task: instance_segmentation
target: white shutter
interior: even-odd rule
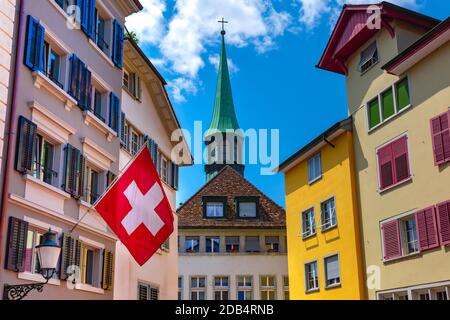
[[[334,256],[326,258],[325,262],[326,266],[326,274],[327,280],[331,280],[336,279],[340,277],[339,263],[339,259],[337,255]]]

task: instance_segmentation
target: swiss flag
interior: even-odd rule
[[[148,148],[144,147],[131,163],[95,206],[96,210],[103,218],[119,239],[127,248],[136,261],[141,266],[147,262],[173,232],[174,228],[173,224],[174,218],[172,210],[150,155]]]

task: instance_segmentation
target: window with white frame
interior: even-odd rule
[[[97,200],[98,199],[100,194],[99,185],[99,173],[88,164],[86,168],[86,172],[85,185],[83,195],[83,200],[87,202],[87,203],[94,204]]]
[[[284,300],[290,300],[289,285],[289,277],[287,276],[283,276],[283,286]]]
[[[128,71],[124,70],[123,71],[123,86],[128,89],[130,84],[130,75]]]
[[[159,288],[156,286],[141,282],[139,282],[138,285],[138,300],[152,300],[154,301],[159,300]]]
[[[162,181],[166,182],[166,184],[169,180],[169,164],[168,160],[164,155],[160,154],[161,161],[160,162],[160,174]]]
[[[316,230],[315,215],[314,208],[310,208],[302,213],[302,236],[304,239],[312,236],[316,234]]]
[[[366,72],[379,62],[379,58],[377,46],[376,42],[374,42],[371,44],[365,49],[361,52],[361,58],[359,63],[358,68],[361,73],[365,73]]]
[[[63,71],[64,63],[63,58],[64,60],[65,53],[60,50],[56,47],[53,47],[49,42],[45,41],[44,44],[44,51],[43,58],[44,72],[47,77],[60,88],[64,90],[64,75]]]
[[[111,20],[101,8],[97,7],[95,10],[95,19],[94,23],[95,29],[95,42],[98,48],[104,53],[108,55],[110,51],[111,33],[111,29],[110,20]]]
[[[180,276],[178,278],[178,299],[179,301],[183,300],[183,278],[184,277]]]
[[[367,103],[368,126],[370,130],[378,126],[384,122],[390,119],[403,110],[407,108],[411,105],[408,78],[406,77],[395,83],[387,89],[382,92],[376,97]]]
[[[199,252],[199,237],[197,236],[190,236],[185,238],[185,248],[186,252],[190,253],[194,253]]]
[[[206,300],[206,277],[200,276],[193,276],[195,277],[191,277],[191,281],[190,286],[191,292],[190,294],[191,300]]]
[[[324,231],[332,228],[336,226],[337,225],[336,210],[335,199],[334,197],[330,199],[321,203],[321,230]]]
[[[246,276],[238,276],[237,279],[237,300],[242,300],[240,301],[247,300],[252,300],[253,298],[253,277],[249,275],[244,275]]]
[[[33,159],[33,176],[38,179],[42,181],[51,185],[55,185],[58,176],[57,172],[53,170],[54,166],[55,158],[55,145],[41,135],[37,133],[35,144]]]
[[[306,290],[307,292],[312,291],[318,290],[319,288],[318,267],[317,261],[315,261],[305,264],[305,280]]]
[[[276,288],[276,280],[275,276],[261,276],[260,279],[260,292],[261,300],[276,300],[277,291]]]
[[[206,252],[211,253],[215,253],[220,252],[220,238],[216,236],[214,237],[206,237]]]
[[[400,227],[401,242],[402,248],[403,253],[407,254],[411,254],[419,252],[419,246],[417,229],[415,215],[411,215],[404,218],[400,219],[399,223]]]
[[[325,271],[325,275],[326,287],[328,288],[340,285],[341,284],[340,269],[339,255],[334,255],[332,256],[326,257],[324,260]]]
[[[218,276],[214,277],[214,300],[229,300],[229,277],[227,276]]]
[[[277,236],[266,236],[265,239],[265,243],[267,252],[279,252],[279,237]]]
[[[92,100],[91,104],[92,108],[92,111],[97,118],[103,122],[106,123],[106,98],[107,92],[98,86],[94,84],[92,90],[93,90],[92,95]]]
[[[30,225],[28,226],[26,247],[25,256],[25,272],[29,273],[38,274],[40,275],[40,268],[38,256],[36,248],[40,243],[42,237],[48,230]],[[53,277],[57,279],[59,271],[59,266],[58,264],[56,272]]]
[[[319,153],[309,159],[308,162],[308,183],[312,183],[316,181],[322,177],[322,173],[321,154]]]
[[[224,217],[224,203],[222,202],[207,202],[206,205],[206,217],[209,218],[220,218]]]

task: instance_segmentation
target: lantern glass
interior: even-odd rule
[[[61,250],[61,248],[57,241],[57,234],[50,230],[41,237],[40,245],[36,247],[39,261],[39,265],[41,269],[40,271],[45,279],[49,274],[53,274],[56,270]]]

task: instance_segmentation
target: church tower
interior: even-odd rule
[[[222,43],[214,108],[212,120],[209,128],[205,135],[205,140],[207,156],[207,163],[205,166],[206,180],[209,181],[219,173],[224,167],[228,165],[235,169],[239,174],[244,175],[243,153],[243,135],[240,129],[235,112],[230,78],[225,43],[225,37],[226,33],[223,27],[226,22],[222,18],[222,29],[221,33],[222,39]]]

